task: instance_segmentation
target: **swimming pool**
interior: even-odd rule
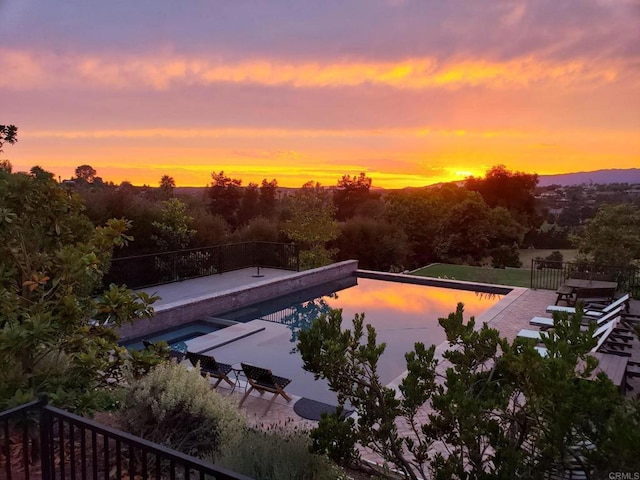
[[[465,304],[465,319],[481,314],[502,298],[500,294],[491,294],[382,280],[352,277],[342,282],[329,284],[228,312],[218,316],[235,321],[245,321],[260,319],[286,325],[289,334],[263,338],[258,335],[249,338],[236,345],[232,344],[213,350],[218,361],[233,363],[240,360],[271,368],[276,374],[294,379],[287,389],[291,393],[327,403],[335,403],[335,396],[324,382],[313,380],[313,376],[302,369],[302,360],[295,347],[300,330],[309,328],[314,319],[332,308],[343,308],[343,328],[350,328],[355,313],[365,312],[365,323],[375,326],[378,342],[386,342],[386,349],[379,363],[379,373],[383,383],[388,384],[405,371],[406,365],[404,354],[414,348],[415,342],[438,345],[446,340],[443,329],[439,326],[438,319],[454,311],[458,302]]]
[[[219,322],[203,319],[184,325],[178,327],[174,327],[158,332],[131,340],[122,345],[133,350],[139,350],[144,349],[143,340],[147,340],[153,342],[166,341],[172,349],[184,352],[187,350],[186,341],[212,332],[217,331],[227,326]]]

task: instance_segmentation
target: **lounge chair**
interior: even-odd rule
[[[171,349],[167,357],[169,361],[175,360],[177,363],[181,363],[184,359],[186,355],[184,352],[175,349]],[[156,344],[154,342],[147,340],[143,340],[143,344],[146,350],[153,350],[156,348]]]
[[[598,326],[621,314],[625,306],[619,306],[619,307],[609,311],[603,315],[598,318],[585,316],[585,320],[592,321],[596,321]],[[530,325],[537,326],[541,328],[549,328],[554,326],[554,319],[552,318],[535,316],[529,321]]]
[[[593,353],[600,350],[605,343],[613,332],[617,325],[620,317],[616,317],[598,328],[592,335],[593,338],[598,338],[596,345],[589,351]],[[541,356],[546,357],[548,356],[548,351],[546,347],[540,346],[536,346],[535,349]],[[535,338],[533,337],[525,337],[528,338]],[[538,340],[542,340],[539,337]]]
[[[540,341],[542,340],[542,336],[545,332],[538,330],[522,329],[517,335],[517,337],[537,340]],[[620,315],[603,323],[599,323],[599,327],[597,328],[593,335],[594,339],[598,337],[604,332],[612,325],[615,327],[620,320]]]
[[[206,355],[189,352],[185,354],[194,367],[198,364],[200,365],[201,375],[206,376],[208,375],[218,380],[214,383],[213,388],[216,388],[223,380],[233,387],[235,386],[235,382],[228,377],[229,372],[232,370],[232,366],[224,363],[217,362],[214,357]]]
[[[284,389],[292,380],[274,375],[272,371],[267,369],[248,364],[242,363],[241,365],[250,387],[246,392],[239,404],[240,407],[248,397],[252,390],[258,391],[261,395],[267,391],[274,394],[266,408],[264,414],[268,412],[277,396],[282,396],[288,403],[292,399],[287,395]]]
[[[623,306],[628,311],[629,307],[630,295],[627,293],[616,300],[610,303],[604,305],[595,303],[588,303],[584,310],[584,314],[589,317],[599,317],[620,306]],[[575,313],[576,309],[575,307],[553,305],[549,305],[545,310],[549,313],[557,311],[571,313]]]

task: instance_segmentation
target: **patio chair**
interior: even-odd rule
[[[627,293],[614,301],[607,304],[597,303],[586,303],[584,310],[584,315],[591,317],[599,317],[620,306],[623,306],[627,312],[629,308],[630,295]],[[575,313],[576,309],[575,307],[553,305],[549,305],[546,310],[549,314],[555,311],[571,313]]]
[[[585,320],[590,321],[596,321],[598,326],[621,314],[624,308],[622,305],[617,308],[611,310],[598,318],[590,318],[585,315]],[[549,328],[554,326],[554,319],[552,318],[535,316],[529,321],[530,325],[537,326],[541,328]]]
[[[292,380],[274,375],[271,370],[245,363],[241,363],[242,368],[250,387],[246,392],[239,404],[240,407],[248,397],[252,390],[258,391],[261,395],[266,392],[274,393],[265,410],[264,415],[268,412],[276,398],[281,395],[288,403],[291,399],[284,390]]]
[[[609,328],[613,329],[617,324],[621,320],[619,315],[603,323],[599,323],[599,326],[594,333],[593,336],[595,338],[599,337],[604,332],[608,331]],[[542,336],[545,332],[538,330],[523,329],[518,332],[517,337],[537,340],[540,341],[542,340]],[[612,332],[608,332],[607,337],[610,333]]]
[[[228,377],[228,374],[232,371],[232,366],[224,363],[217,362],[214,357],[202,354],[199,354],[191,352],[187,352],[186,355],[193,366],[200,365],[201,375],[206,376],[208,375],[218,380],[213,384],[213,388],[215,388],[223,381],[227,382],[231,387],[235,387],[235,382]]]
[[[186,355],[184,352],[174,349],[170,349],[167,359],[170,361],[174,360],[178,363],[181,363],[184,359]],[[156,346],[154,342],[147,340],[143,340],[142,342],[146,350],[155,350]]]
[[[620,317],[616,317],[598,328],[593,334],[592,337],[598,339],[597,343],[590,351],[591,353],[596,352],[601,350],[601,348],[609,338],[609,337],[613,332],[617,325]],[[546,347],[542,346],[536,346],[535,349],[541,356],[546,357],[548,356],[548,351]],[[530,337],[524,337],[527,338],[535,339],[537,338],[532,336]],[[536,339],[541,340],[541,336]],[[541,332],[535,331],[539,334]]]

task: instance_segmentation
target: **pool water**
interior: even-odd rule
[[[175,327],[166,330],[133,340],[123,345],[132,350],[140,350],[144,349],[143,340],[147,340],[153,342],[166,341],[172,349],[184,352],[187,350],[186,341],[224,328],[225,326],[203,320],[199,320],[179,327]]]
[[[438,319],[454,312],[459,301],[464,304],[465,320],[481,314],[502,298],[502,295],[459,290],[373,279],[353,277],[346,282],[329,284],[257,304],[224,314],[219,317],[236,321],[265,320],[286,325],[290,332],[289,338],[277,345],[271,340],[263,346],[258,344],[242,350],[242,360],[270,368],[279,375],[295,379],[287,389],[295,394],[327,403],[335,403],[335,394],[330,391],[328,397],[309,373],[302,370],[302,360],[296,348],[299,332],[309,328],[315,319],[333,309],[339,308],[343,310],[343,328],[351,328],[355,313],[365,313],[364,323],[372,325],[377,330],[377,343],[386,342],[386,349],[379,362],[379,375],[384,384],[388,384],[406,370],[405,353],[414,349],[415,342],[438,345],[446,340],[444,331],[438,323]],[[232,350],[232,344],[222,350],[216,349],[216,357],[225,362],[225,356],[239,355]]]

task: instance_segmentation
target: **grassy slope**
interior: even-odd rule
[[[416,275],[485,283],[511,286],[530,287],[530,268],[531,260],[536,257],[546,257],[554,250],[544,250],[526,249],[520,251],[520,258],[524,268],[520,269],[499,269],[458,265],[440,264],[436,264],[422,268],[412,273]],[[576,250],[559,250],[563,255],[564,261],[570,261],[575,260]]]
[[[513,286],[530,287],[530,270],[526,269],[501,269],[445,264],[434,264],[420,269],[414,272],[415,275],[426,276],[484,283]]]

